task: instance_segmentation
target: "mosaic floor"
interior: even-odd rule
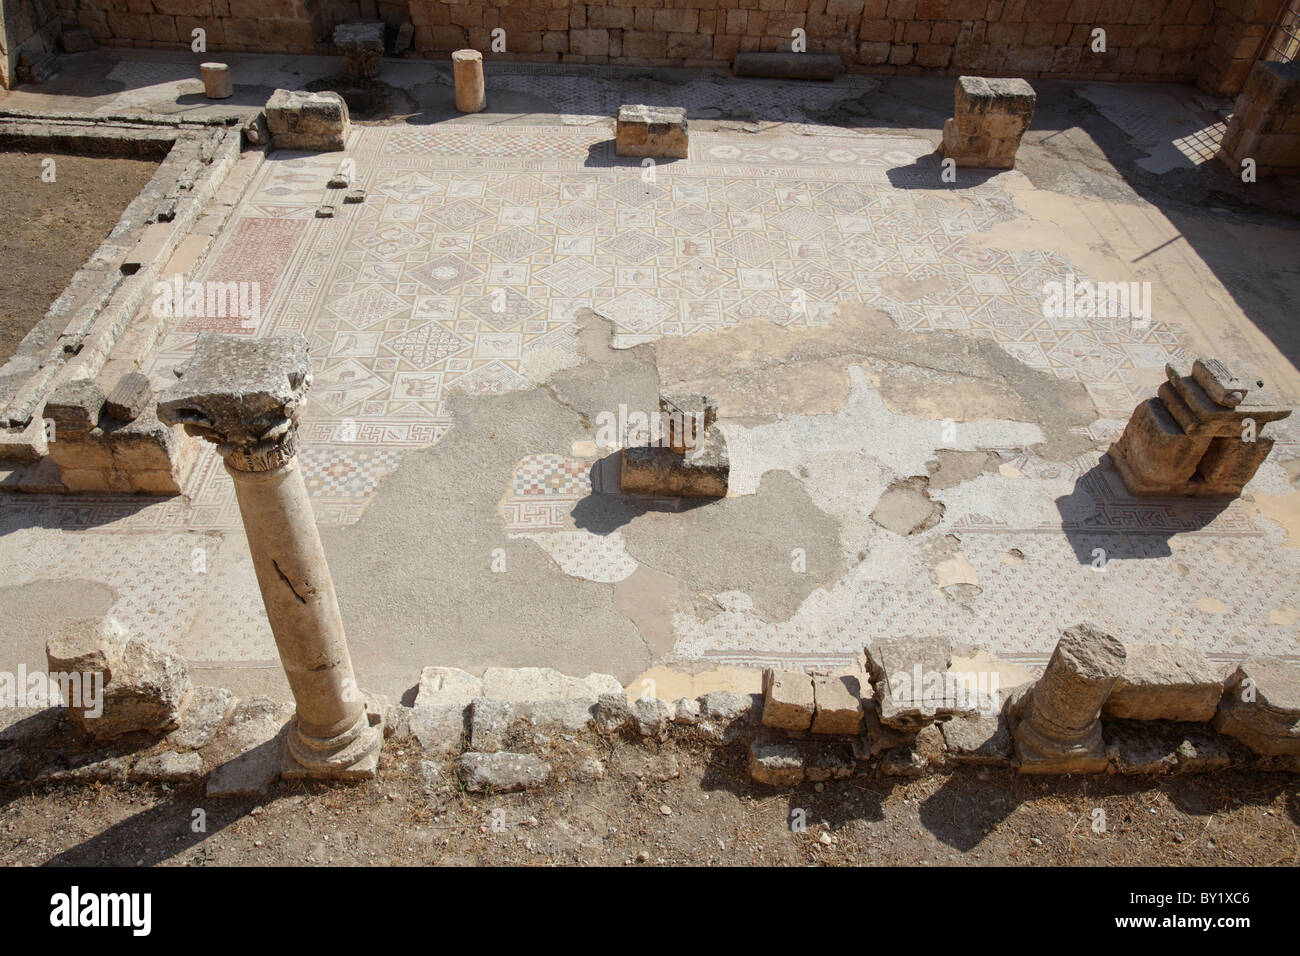
[[[958,330],[993,339],[1022,362],[1086,386],[1102,414],[1117,428],[1166,362],[1188,360],[1172,327],[1161,321],[1043,317],[1044,283],[1087,278],[1057,254],[989,249],[971,238],[1018,215],[1001,176],[955,189],[941,185],[938,163],[923,140],[815,128],[818,135],[693,134],[690,159],[645,168],[613,156],[609,127],[575,112],[563,126],[402,125],[354,129],[347,153],[368,196],[363,205],[339,205],[333,218],[314,217],[342,155],[273,154],[194,279],[260,283],[262,321],[215,317],[184,319],[168,334],[147,371],[164,388],[202,329],[254,336],[296,331],[310,339],[315,381],[303,425],[303,469],[321,524],[351,524],[407,450],[437,442],[453,424],[445,403],[452,390],[489,394],[533,387],[553,368],[578,358],[575,311],[590,307],[615,323],[615,347],[722,328],[757,318],[794,328],[820,324],[840,300],[883,308],[906,330]],[[1044,502],[1074,495],[1064,508],[1022,520],[949,506],[953,529],[986,585],[974,601],[954,606],[923,581],[906,587],[850,576],[827,600],[844,604],[835,629],[792,621],[773,627],[734,609],[707,622],[679,621],[677,657],[737,662],[837,659],[863,643],[861,631],[923,619],[1009,654],[1043,654],[1008,635],[1037,633],[1064,613],[1085,615],[1099,598],[1102,578],[1070,590],[1066,607],[1047,612],[1038,598],[1057,576],[1079,575],[1077,551],[1094,536],[1137,534],[1138,547],[1160,548],[1175,531],[1196,531],[1193,558],[1207,595],[1234,586],[1233,564],[1214,563],[1212,537],[1243,541],[1253,573],[1231,635],[1213,620],[1191,619],[1162,596],[1134,610],[1153,631],[1179,630],[1220,654],[1251,647],[1300,653],[1300,626],[1272,612],[1280,597],[1297,605],[1295,561],[1269,559],[1269,533],[1239,505],[1207,520],[1180,507],[1136,505],[1097,473],[1095,458],[1061,466],[1020,460],[1023,470],[1058,468],[1036,485]],[[157,568],[186,562],[204,531],[233,532],[222,546],[225,596],[171,603],[145,594],[118,608],[146,633],[201,660],[268,661],[275,655],[245,559],[231,482],[207,448],[183,499],[149,504],[123,499],[43,499],[5,505],[5,524],[125,533]],[[583,492],[567,482],[530,486],[528,478],[581,470],[547,448],[516,471],[505,532],[530,536],[571,574],[608,584],[635,570],[620,541],[576,534],[548,512]],[[1147,562],[1133,561],[1130,595],[1170,586]],[[23,574],[37,577],[69,556],[35,553]],[[1036,571],[1018,584],[1003,556],[1014,548]],[[925,295],[905,302],[888,294],[900,279],[924,284]],[[76,561],[110,561],[89,534]],[[132,566],[114,578],[160,573]],[[219,628],[204,608],[224,608]]]

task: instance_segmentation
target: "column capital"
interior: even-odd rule
[[[175,371],[180,379],[159,397],[158,418],[169,424],[183,424],[189,434],[214,442],[229,468],[245,472],[268,472],[289,462],[297,451],[297,419],[312,378],[306,340],[300,333],[256,339],[241,336],[200,333],[192,360]]]

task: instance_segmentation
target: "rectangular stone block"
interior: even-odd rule
[[[1126,657],[1123,669],[1103,708],[1105,717],[1138,720],[1162,720],[1192,722],[1209,722],[1216,712],[1223,689],[1220,670],[1211,664],[1200,651],[1190,645],[1145,643],[1125,643]]]
[[[763,672],[763,685],[764,703],[762,722],[765,726],[792,731],[807,731],[813,723],[815,708],[813,681],[807,674],[779,671],[769,668]]]
[[[954,115],[944,126],[942,147],[945,157],[954,159],[959,166],[973,166],[991,168],[1012,168],[1020,140],[1032,121],[1036,100],[1032,87],[1025,80],[963,76],[958,79],[954,93]]]
[[[855,735],[860,732],[864,707],[862,681],[855,675],[830,675],[813,677],[813,692],[815,707],[811,731],[817,734],[834,734]],[[871,696],[868,684],[867,698]]]
[[[340,95],[332,92],[316,93],[277,89],[266,104],[266,118],[274,148],[327,152],[344,150],[350,129],[350,120],[347,106]]]
[[[675,107],[659,107],[643,105],[624,105],[619,108],[616,131],[616,154],[620,156],[674,158],[687,158],[688,152],[686,109]]]

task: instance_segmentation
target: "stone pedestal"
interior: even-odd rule
[[[1013,733],[1021,773],[1050,774],[1104,772],[1107,761],[1099,716],[1103,706],[1122,671],[1126,657],[1124,646],[1115,638],[1090,625],[1082,624],[1067,629],[1058,643],[1043,675],[1026,696],[1012,703]]]
[[[650,444],[623,448],[621,455],[620,486],[621,493],[681,497],[726,497],[729,478],[729,458],[725,439],[714,424],[717,409],[716,402],[704,396],[689,394],[661,395],[658,425],[648,436],[629,436],[634,439],[644,437]]]
[[[641,105],[624,105],[619,108],[616,130],[616,155],[632,157],[688,158],[688,136],[686,110],[682,108]]]
[[[229,98],[233,91],[230,71],[226,64],[214,62],[207,62],[200,65],[201,74],[204,85],[205,96],[210,99],[220,99]]]
[[[1291,412],[1262,389],[1263,381],[1244,372],[1235,372],[1217,359],[1197,358],[1189,375],[1180,374],[1173,366],[1166,366],[1167,380],[1157,391],[1157,396],[1137,407],[1119,440],[1110,447],[1109,455],[1130,493],[1141,496],[1179,496],[1236,497],[1271,451],[1273,439],[1262,434],[1265,423],[1288,417]]]
[[[1020,140],[1031,123],[1036,103],[1036,93],[1024,79],[1008,79],[961,76],[956,84],[954,96],[954,116],[946,121],[943,129],[942,152],[945,157],[954,159],[957,165],[987,168],[1013,168]]]
[[[296,456],[296,419],[311,377],[306,342],[299,334],[250,341],[242,337],[201,334],[192,361],[159,402],[159,416],[217,444],[233,482],[266,611],[297,709],[286,743],[286,773],[328,778],[374,776],[382,738],[382,724],[357,687],[330,574]]]
[[[344,59],[345,69],[348,75],[356,79],[372,79],[378,76],[382,66],[385,23],[377,21],[339,24],[334,29],[332,38],[335,46]]]
[[[1256,177],[1300,174],[1300,62],[1287,63],[1260,61],[1255,63],[1238,98],[1217,156],[1236,174],[1241,175],[1243,159],[1254,159]]]
[[[452,52],[456,109],[463,113],[472,113],[484,110],[486,103],[482,56],[477,50],[465,49]]]
[[[277,89],[267,103],[265,110],[267,126],[271,135],[273,148],[315,151],[340,151],[344,149],[350,128],[350,118],[347,105],[339,94],[332,92],[316,93]]]

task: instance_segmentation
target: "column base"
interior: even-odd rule
[[[383,715],[381,709],[367,696],[365,707],[356,724],[333,738],[313,737],[302,732],[296,716],[290,722],[283,749],[281,775],[285,779],[320,779],[353,780],[376,778],[383,739]]]
[[[1012,732],[1020,774],[1064,774],[1104,772],[1108,765],[1100,722],[1095,722],[1079,739],[1057,740],[1046,736],[1034,726],[1031,718],[1017,723]]]

